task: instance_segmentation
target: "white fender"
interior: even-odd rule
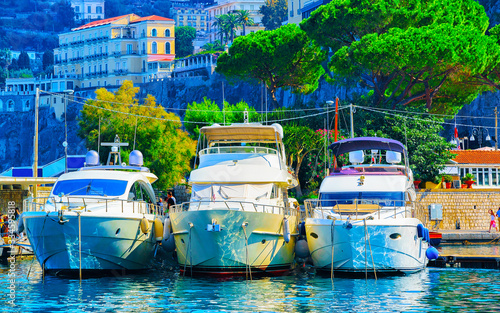
[[[166,217],[164,221],[163,230],[163,240],[167,241],[171,235],[171,222],[169,217]]]
[[[290,231],[289,220],[285,217],[283,220],[283,237],[285,242],[288,243],[290,242],[291,235]]]

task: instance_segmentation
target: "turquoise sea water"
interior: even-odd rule
[[[296,269],[290,276],[269,278],[247,281],[241,279],[223,280],[183,277],[174,269],[164,268],[140,274],[118,277],[104,277],[79,280],[47,276],[43,277],[38,263],[25,260],[16,262],[15,307],[9,305],[8,267],[0,268],[0,311],[5,312],[172,312],[338,312],[485,312],[500,311],[500,271],[476,269],[439,269],[429,268],[410,276],[373,279],[330,278],[315,275],[313,270],[309,267]],[[25,278],[32,263],[30,278]]]

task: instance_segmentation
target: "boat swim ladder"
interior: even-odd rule
[[[365,279],[367,279],[367,241],[368,243],[370,252],[372,263],[374,274],[375,279],[377,280],[376,269],[374,262],[370,239],[367,229],[366,219],[367,218],[363,219],[364,224],[365,240]],[[368,241],[367,239],[368,237]]]
[[[248,244],[248,237],[246,231],[246,227],[248,226],[248,222],[244,222],[242,225],[243,230],[244,232],[245,240],[246,258],[245,264],[246,272],[246,278],[247,280],[249,275],[250,279],[251,281],[252,279],[251,266],[249,261]]]
[[[192,254],[190,250],[191,250],[191,231],[194,226],[192,222],[188,223],[190,228],[189,229],[188,244],[186,252],[185,262],[184,265],[183,276],[185,276],[187,262],[188,256],[190,257],[190,261],[191,275],[192,278]]]
[[[333,282],[334,274],[334,266],[333,262],[334,256],[334,234],[335,228],[334,230],[335,224],[335,222],[336,218],[333,218],[331,228],[331,279]]]

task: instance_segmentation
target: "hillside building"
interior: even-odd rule
[[[238,10],[245,10],[249,11],[250,15],[254,22],[254,25],[245,27],[245,34],[243,32],[243,28],[238,28],[235,33],[235,36],[239,36],[255,32],[259,30],[264,30],[265,28],[262,24],[262,15],[258,12],[261,6],[265,5],[265,0],[217,0],[214,4],[206,8],[209,16],[208,25],[208,41],[213,42],[218,39],[220,40],[219,30],[216,24],[216,17],[224,14],[233,13]]]
[[[74,78],[74,88],[102,87],[112,85],[121,85],[124,80],[131,80],[135,84],[169,76],[172,70],[175,53],[175,47],[174,20],[158,16],[139,17],[135,13],[96,21],[77,27],[70,32],[59,35],[59,47],[54,50],[54,75]]]
[[[80,22],[87,22],[95,20],[103,19],[105,16],[105,0],[71,0],[71,6],[74,10],[75,14],[75,21]]]

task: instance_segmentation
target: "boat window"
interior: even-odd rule
[[[404,205],[404,193],[396,191],[397,192],[347,192],[325,193],[320,193],[321,206],[334,206],[338,204],[379,204],[383,206],[399,206]]]
[[[241,199],[258,200],[269,199],[272,189],[272,184],[229,184],[225,185],[221,184],[212,184],[208,185],[202,184],[193,184],[192,189],[191,201],[209,200],[214,201],[227,201],[233,199]]]
[[[148,203],[153,203],[152,198],[153,196],[148,193],[148,189],[147,188],[143,182],[138,183],[140,184],[143,198],[144,201]]]
[[[68,180],[58,181],[54,187],[52,194],[54,195],[58,195],[62,194],[66,195],[95,196],[119,196],[124,194],[127,185],[127,181],[118,180],[100,179],[79,179],[75,180]]]

